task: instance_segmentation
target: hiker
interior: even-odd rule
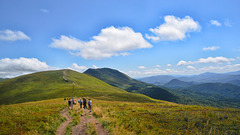
[[[68,100],[69,109],[70,111],[71,105],[71,99]]]
[[[76,105],[76,101],[75,100],[71,100],[73,101],[73,105]]]
[[[82,108],[83,101],[80,99],[78,101],[79,105],[80,103],[80,108]]]
[[[91,110],[92,102],[89,98],[88,105],[90,111],[91,113]]]
[[[83,106],[85,110],[87,108],[86,104],[87,102],[85,97],[83,97]]]

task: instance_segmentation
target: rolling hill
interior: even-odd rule
[[[226,98],[236,99],[240,99],[240,87],[232,84],[224,83],[203,83],[205,84],[193,85],[193,86],[186,88],[188,89],[199,92],[206,93],[216,94]]]
[[[191,82],[187,82],[181,81],[177,79],[174,79],[164,85],[162,86],[164,87],[176,89],[179,88],[184,88],[192,86],[196,84],[197,83]]]
[[[56,71],[47,71],[30,74],[10,79],[5,80],[0,82],[0,104],[7,104],[20,103],[30,101],[36,101],[41,100],[59,98],[70,97],[72,96],[73,84],[72,82],[75,82],[74,91],[74,95],[79,97],[84,96],[94,97],[96,99],[110,100],[121,101],[130,101],[149,102],[153,102],[155,101],[145,95],[139,94],[126,92],[125,90],[114,87],[98,79],[91,76],[74,71],[70,70],[58,70]]]
[[[84,72],[86,74],[90,75],[99,79],[111,85],[125,90],[129,92],[140,93],[156,99],[164,100],[174,102],[176,102],[178,99],[179,98],[167,90],[154,85],[149,84],[133,79],[126,75],[116,70],[108,68],[101,68],[99,69],[89,69]]]

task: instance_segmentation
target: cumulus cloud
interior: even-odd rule
[[[201,50],[206,51],[214,51],[220,48],[221,47],[216,46],[213,46],[209,47],[205,47]]]
[[[72,54],[83,57],[85,59],[92,59],[99,60],[112,57],[113,56],[117,56],[121,55],[125,56],[130,54],[127,51],[138,49],[147,48],[151,48],[152,46],[151,44],[146,41],[143,37],[141,33],[137,33],[132,30],[131,28],[127,27],[122,27],[116,28],[112,26],[101,30],[101,33],[98,35],[93,37],[91,41],[85,42],[71,36],[66,36],[62,35],[59,39],[53,39],[53,41],[50,46],[51,47],[63,49],[71,51],[76,51],[70,53]]]
[[[222,24],[216,20],[211,20],[210,24],[211,22],[211,25],[217,26],[221,26]]]
[[[20,75],[28,73],[30,73],[38,71],[43,71],[52,69],[56,69],[56,68],[48,66],[46,63],[47,62],[42,62],[35,58],[27,58],[21,57],[17,59],[12,59],[8,58],[0,59],[0,77],[4,77],[3,78],[7,77],[11,77]]]
[[[191,70],[195,70],[195,67],[189,65],[189,66],[186,67]]]
[[[31,40],[31,38],[29,37],[21,31],[14,31],[10,30],[6,29],[8,30],[3,30],[1,31],[0,29],[0,40],[9,41],[24,40]]]
[[[187,33],[198,31],[200,30],[200,26],[198,22],[193,20],[191,17],[187,16],[184,16],[186,17],[181,19],[181,18],[169,15],[170,16],[165,16],[164,19],[165,22],[159,26],[155,28],[150,28],[149,30],[155,35],[153,36],[146,34],[146,38],[150,39],[154,41],[170,41],[181,40],[185,38]]]
[[[179,61],[177,65],[179,66],[186,65],[196,64],[203,63],[220,63],[233,61],[236,60],[232,58],[228,58],[220,56],[221,57],[215,57],[201,58],[197,61],[190,61],[186,62],[188,61],[182,61],[184,60]]]
[[[146,67],[144,66],[140,66],[137,68],[142,69],[146,69]]]
[[[160,68],[161,66],[160,65],[156,65],[155,67]]]
[[[169,67],[173,66],[171,64],[167,64],[168,68]]]
[[[85,66],[81,66],[77,65],[79,64],[73,63],[70,68],[71,69],[79,72],[83,72],[87,69],[89,68]]]

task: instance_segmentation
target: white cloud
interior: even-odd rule
[[[160,65],[156,65],[155,67],[160,68],[161,66]]]
[[[49,10],[45,9],[41,9],[39,10],[45,13],[49,13]]]
[[[8,58],[0,59],[0,77],[11,77],[21,75],[38,71],[43,71],[52,69],[56,69],[58,68],[51,67],[46,64],[46,62],[42,62],[35,58],[27,58],[21,57],[18,59],[12,59]]]
[[[216,20],[211,20],[211,25],[219,26],[223,25],[221,23]]]
[[[94,69],[100,68],[96,66],[97,65],[92,65]]]
[[[232,58],[228,58],[230,59],[223,57],[219,56],[221,57],[214,57],[216,58],[211,57],[205,58],[200,58],[198,62],[199,63],[218,63],[227,62],[234,61],[234,59]]]
[[[189,66],[186,67],[191,70],[195,70],[195,67],[189,65]]]
[[[177,66],[188,65],[191,63],[192,65],[191,61],[187,62],[182,60],[178,62]]]
[[[205,47],[201,50],[206,51],[214,51],[220,48],[221,47],[216,46],[213,46],[209,47]]]
[[[131,54],[128,52],[122,52],[124,53],[120,53],[120,55],[125,56],[127,56]]]
[[[147,69],[139,71],[138,70],[125,72],[130,76],[135,77],[143,77],[157,75],[164,75],[175,74],[179,74],[183,71],[179,71],[175,69],[169,69],[169,68],[165,70],[162,70],[157,68],[153,68],[151,69]]]
[[[94,36],[91,41],[86,42],[70,36],[68,37],[63,35],[58,39],[53,39],[53,41],[50,46],[50,47],[59,48],[72,51],[76,51],[71,53],[72,54],[83,57],[85,59],[92,59],[99,60],[112,57],[113,56],[117,56],[121,55],[125,56],[130,54],[127,51],[144,48],[151,48],[152,46],[151,44],[146,41],[143,37],[141,33],[137,33],[132,30],[131,28],[127,27],[122,27],[116,28],[112,26],[101,30],[101,32],[98,36]]]
[[[83,72],[89,68],[85,66],[80,66],[75,63],[73,63],[70,68],[71,69],[79,72]]]
[[[147,33],[145,37],[154,41],[170,41],[181,40],[185,38],[186,38],[186,34],[191,32],[198,31],[200,30],[200,26],[198,22],[193,20],[191,17],[187,16],[184,16],[186,17],[182,19],[174,16],[168,15],[170,16],[165,16],[164,19],[165,23],[153,29],[153,28],[148,29],[156,36],[149,36]]]
[[[27,35],[20,31],[16,31],[8,30],[9,29],[0,31],[0,40],[10,41],[23,40],[31,40],[31,38],[27,36]]]
[[[236,59],[230,58],[226,58],[221,56],[219,57],[215,57],[201,58],[197,61],[190,61],[186,62],[188,61],[182,61],[184,60],[179,61],[177,65],[179,66],[186,65],[196,64],[203,63],[220,63],[233,61]]]
[[[167,64],[168,68],[169,67],[173,66],[171,64]]]
[[[137,67],[140,69],[146,69],[146,67],[142,66]]]

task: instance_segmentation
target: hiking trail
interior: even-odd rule
[[[68,110],[66,107],[61,113],[61,115],[67,119],[67,120],[60,125],[57,129],[56,135],[64,135],[65,134],[65,130],[66,128],[73,119],[73,118],[68,115]]]
[[[92,116],[92,112],[88,112],[90,111],[86,109],[83,109],[83,114],[81,116],[80,123],[72,128],[72,135],[87,135],[87,132],[86,134],[88,127],[87,129],[87,124],[91,124],[91,123],[95,124],[96,130],[97,135],[109,135],[109,134],[98,121],[95,117]]]
[[[69,80],[65,78],[65,71],[63,71],[63,76],[62,76],[65,81],[68,82],[69,82]]]
[[[83,109],[83,113],[80,118],[80,123],[72,128],[72,135],[87,135],[87,133],[86,133],[88,129],[87,126],[87,124],[91,124],[91,123],[95,124],[96,131],[97,135],[109,135],[109,134],[104,128],[98,121],[95,117],[92,116],[92,112],[88,112],[90,111],[87,109]],[[61,111],[61,115],[67,119],[67,120],[60,125],[57,129],[56,135],[63,135],[65,134],[65,130],[66,128],[73,119],[72,117],[68,115],[68,110],[66,107],[65,109]]]

